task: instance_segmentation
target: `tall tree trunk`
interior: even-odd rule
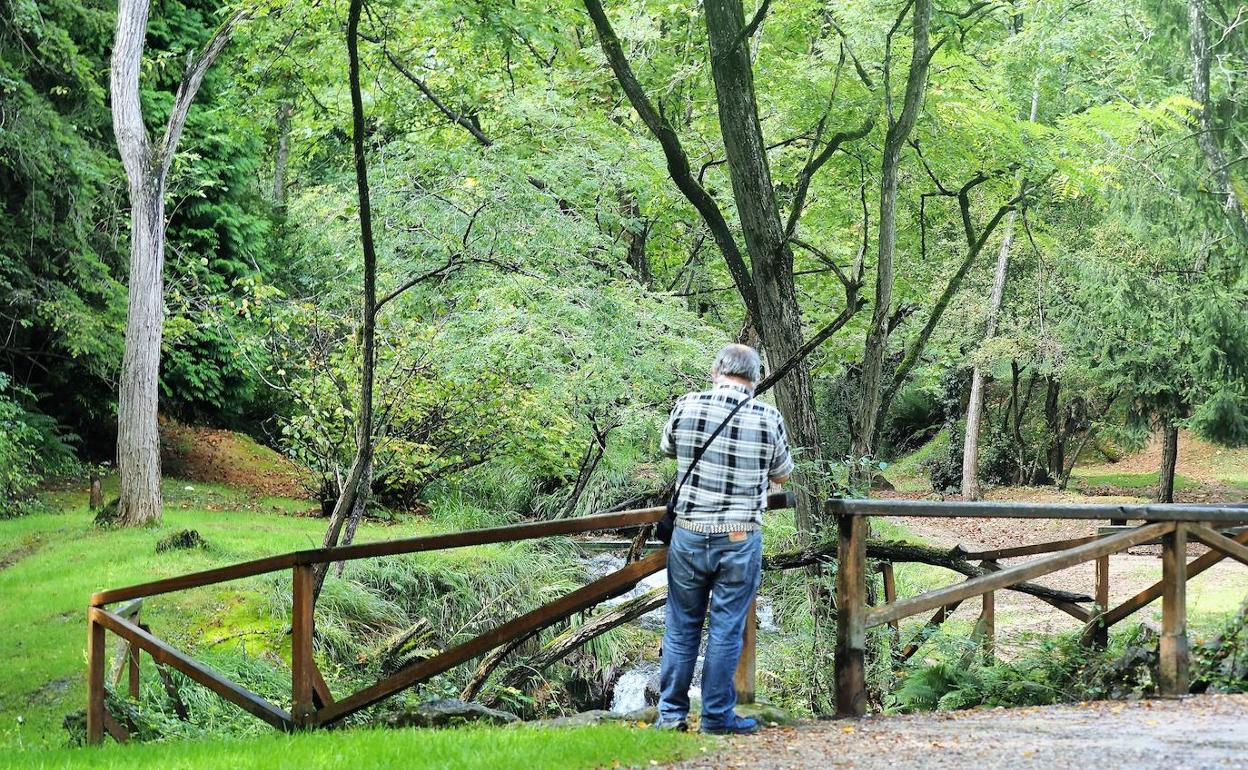
[[[962,482],[962,498],[969,501],[979,500],[982,495],[978,477],[979,443],[980,426],[984,399],[985,374],[982,366],[978,363],[973,366],[971,388],[967,411],[963,453]],[[999,249],[984,336],[985,341],[991,340],[995,334],[997,316],[1002,303],[1008,269],[1009,258],[1013,243],[1016,212],[1011,212],[1007,219],[1003,241]]]
[[[734,197],[751,264],[759,314],[755,319],[770,361],[783,363],[799,352],[803,345],[802,322],[793,273],[793,255],[786,238],[776,199],[758,113],[743,6],[739,0],[706,0],[704,7],[721,130],[732,181]],[[802,360],[775,386],[777,406],[783,414],[792,444],[800,450],[801,460],[812,463],[819,459],[818,435],[814,406],[813,390],[807,365]],[[798,478],[796,520],[799,532],[812,533],[819,518],[819,501],[822,497],[815,478]]]
[[[983,407],[985,378],[983,367],[977,363],[973,368],[971,389],[967,412],[963,456],[962,496],[964,500],[971,501],[980,500],[982,493],[978,477],[979,437]],[[1003,300],[1010,256],[1014,239],[1017,211],[1011,211],[1006,221],[1002,243],[999,249],[989,307],[985,327],[984,340],[989,341],[994,338],[997,319]],[[1038,114],[1039,88],[1033,86],[1029,116],[1029,122],[1035,122]]]
[[[174,99],[162,139],[153,146],[144,125],[140,95],[140,74],[151,0],[122,0],[118,3],[116,31],[110,68],[110,97],[115,138],[127,177],[131,211],[130,271],[125,341],[119,387],[117,457],[120,480],[118,521],[131,526],[160,520],[162,508],[158,416],[160,355],[164,316],[163,277],[165,239],[165,182],[191,106],[205,75],[231,37],[234,27],[243,19],[243,12],[237,12],[218,28],[204,48],[190,59]]]
[[[1168,418],[1163,425],[1163,439],[1162,456],[1156,500],[1160,503],[1174,503],[1174,488],[1178,454],[1178,444],[1179,428]]]
[[[902,110],[896,121],[890,115],[881,164],[880,204],[878,229],[879,235],[874,307],[864,349],[863,365],[860,377],[861,398],[853,424],[851,452],[855,459],[874,456],[876,431],[883,388],[883,367],[889,339],[893,288],[895,280],[894,258],[896,249],[896,209],[901,153],[916,122],[925,90],[929,65],[931,0],[916,0],[913,4],[913,45]],[[857,481],[865,486],[870,485],[871,467],[853,463]]]
[[[349,61],[349,83],[352,107],[352,141],[359,207],[359,217],[363,258],[363,282],[360,337],[361,351],[361,373],[356,455],[347,481],[343,486],[331,517],[323,543],[325,547],[337,546],[343,525],[360,498],[365,498],[359,505],[364,506],[369,491],[366,482],[371,476],[373,441],[373,396],[375,372],[375,330],[377,310],[376,275],[376,253],[371,220],[371,206],[365,145],[366,128],[362,94],[358,32],[363,0],[351,0],[348,13],[347,42]],[[314,574],[314,596],[319,597],[329,565],[317,565]]]
[[[1049,439],[1046,456],[1046,464],[1048,473],[1053,477],[1058,477],[1062,472],[1064,465],[1064,438],[1062,434],[1062,426],[1060,418],[1060,380],[1050,374],[1046,379],[1045,415],[1046,427]]]
[[[288,100],[284,100],[279,105],[276,117],[278,132],[278,144],[275,156],[274,165],[273,192],[275,201],[279,207],[285,208],[287,197],[287,172],[289,155],[290,121],[293,111],[293,104]]]
[[[119,523],[137,525],[160,520],[162,511],[160,451],[158,418],[160,356],[165,311],[163,291],[164,235],[164,186],[161,180],[145,174],[130,185],[131,213],[131,251],[126,333],[119,387],[117,460],[119,473]]]
[[[1196,138],[1210,172],[1217,187],[1216,194],[1223,198],[1223,208],[1234,231],[1238,234],[1241,243],[1248,244],[1248,204],[1238,194],[1230,173],[1231,164],[1227,160],[1218,140],[1218,129],[1214,121],[1210,92],[1210,66],[1212,54],[1205,10],[1205,0],[1188,0],[1189,31],[1192,68],[1192,99],[1199,105],[1195,112],[1197,125]]]

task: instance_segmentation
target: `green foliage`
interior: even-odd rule
[[[69,472],[77,467],[71,443],[73,438],[60,433],[56,424],[42,414],[28,411],[19,401],[30,402],[30,393],[12,387],[8,377],[0,371],[0,519],[21,515],[29,511],[34,501],[33,497],[36,487],[46,476]]]

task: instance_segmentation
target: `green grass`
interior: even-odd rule
[[[898,458],[881,473],[901,492],[931,492],[931,486],[926,465],[929,461],[945,451],[950,439],[949,431],[945,429],[940,431],[937,435],[914,451]]]
[[[1103,487],[1138,490],[1158,487],[1160,472],[1129,473],[1088,473],[1077,468],[1070,474],[1077,487],[1084,489]],[[1186,491],[1199,487],[1199,482],[1177,473],[1175,479],[1175,491]]]
[[[84,708],[85,699],[85,611],[90,593],[321,544],[325,520],[284,515],[281,511],[307,506],[301,501],[246,500],[245,492],[172,480],[165,483],[166,509],[161,527],[122,529],[96,529],[86,508],[85,494],[60,492],[48,496],[49,511],[0,522],[0,562],[13,561],[0,575],[0,660],[5,661],[0,697],[0,746],[60,746],[66,737],[60,725],[65,714]],[[289,584],[289,576],[277,574],[155,597],[144,604],[143,617],[156,633],[179,647],[241,646],[253,655],[271,652],[288,656],[289,640],[266,604],[277,580]],[[155,554],[155,543],[170,531],[196,528],[209,544],[209,549]],[[356,536],[359,541],[385,539],[414,534],[424,524],[410,523],[388,526],[365,523]]]
[[[522,767],[529,770],[648,766],[652,762],[670,762],[716,746],[716,739],[611,725],[573,729],[509,728],[469,728],[449,730],[360,730],[291,735],[274,734],[245,739],[196,740],[177,743],[143,744],[29,752],[0,756],[0,767],[47,768],[107,768],[179,770],[242,770],[249,768],[309,770],[323,768],[401,768],[405,770],[498,770]]]

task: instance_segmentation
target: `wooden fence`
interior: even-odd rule
[[[350,696],[335,700],[321,675],[313,657],[314,612],[313,573],[316,565],[478,545],[640,527],[659,520],[663,507],[635,510],[453,533],[294,552],[93,594],[88,611],[88,685],[87,742],[100,744],[106,731],[123,743],[130,731],[106,710],[106,632],[110,631],[122,639],[116,658],[129,664],[129,695],[138,697],[140,650],[152,656],[168,688],[167,667],[178,671],[274,727],[285,731],[329,726],[400,691],[423,682],[458,665],[630,590],[642,579],[665,568],[666,548],[660,548],[565,596],[428,658],[414,663]],[[158,638],[137,617],[143,598],[285,570],[293,571],[292,654],[292,706],[288,711],[243,687]],[[746,633],[751,648],[738,673],[753,682],[752,623]],[[778,493],[769,497],[769,508],[789,507],[792,498]],[[107,606],[119,602],[127,603],[110,611]]]
[[[1047,602],[1085,623],[1084,641],[1104,644],[1110,627],[1161,597],[1163,618],[1160,645],[1160,689],[1163,695],[1175,696],[1188,692],[1188,643],[1186,633],[1186,582],[1228,556],[1248,565],[1248,529],[1229,529],[1248,522],[1248,508],[1238,506],[1164,505],[1157,506],[947,502],[896,500],[831,500],[826,509],[838,524],[836,601],[837,631],[834,665],[838,716],[862,716],[867,708],[865,661],[868,628],[896,624],[900,619],[936,609],[936,614],[924,628],[939,624],[964,600],[982,595],[984,602],[978,627],[990,638],[994,623],[994,592],[1089,561],[1096,561],[1095,607],[1091,611],[1074,602],[1045,598]],[[1096,535],[1016,547],[960,554],[964,559],[980,561],[987,571],[963,582],[898,600],[888,564],[884,570],[885,604],[867,606],[867,535],[871,516],[903,517],[1002,518],[1138,521],[1138,526],[1102,526]],[[1143,543],[1162,543],[1162,580],[1114,607],[1109,607],[1109,555]],[[1210,547],[1208,552],[1188,562],[1186,555],[1189,537]],[[1038,555],[1034,560],[1002,567],[999,560]],[[901,654],[912,654],[917,645],[912,643]]]
[[[1163,603],[1160,686],[1164,694],[1177,695],[1188,690],[1185,582],[1228,556],[1248,565],[1248,526],[1248,508],[1233,506],[1140,506],[946,502],[895,500],[831,500],[826,509],[838,526],[836,592],[837,622],[835,669],[838,714],[860,716],[866,711],[865,655],[867,629],[885,624],[897,630],[900,619],[935,609],[935,614],[900,652],[899,661],[914,655],[928,635],[967,598],[984,597],[977,629],[991,644],[995,622],[995,591],[1010,588],[1034,595],[1085,624],[1083,639],[1088,644],[1105,644],[1109,628],[1160,597]],[[563,597],[399,671],[350,696],[335,700],[313,660],[313,569],[320,564],[598,531],[637,528],[659,520],[663,508],[644,509],[446,534],[300,551],[93,594],[88,612],[88,742],[100,743],[105,733],[125,742],[132,727],[117,721],[106,709],[106,631],[121,637],[111,676],[115,688],[128,665],[128,695],[138,698],[140,651],[149,653],[179,712],[183,710],[167,669],[176,670],[280,730],[312,729],[331,725],[398,692],[627,591],[665,566],[666,549],[659,548]],[[143,598],[284,570],[292,569],[292,694],[289,712],[232,681],[154,636],[139,619]],[[913,553],[903,544],[866,542],[870,516],[901,516],[1107,520],[1117,525],[1099,527],[1096,535],[1008,548],[938,555]],[[1114,607],[1109,607],[1109,555],[1143,543],[1162,543],[1163,579]],[[896,595],[893,561],[919,561],[969,571],[972,559],[982,565],[966,581],[900,600]],[[1090,560],[1096,563],[1094,606],[1090,610],[1080,604],[1093,598],[1039,587],[1028,581]],[[736,682],[745,702],[754,690],[754,624],[749,622]],[[806,551],[768,559],[768,568],[787,569],[817,562],[833,549],[818,544]],[[868,550],[882,557],[873,565],[883,576],[884,604],[867,606]],[[1189,537],[1210,547],[1210,551],[1187,562],[1186,547]],[[768,501],[772,509],[791,506],[791,498],[774,494]],[[1001,565],[1002,560],[1038,556],[1022,564]],[[1126,520],[1142,522],[1134,527],[1117,524]]]

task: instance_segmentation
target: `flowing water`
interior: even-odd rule
[[[654,662],[642,662],[625,670],[617,680],[613,691],[611,712],[627,713],[656,703],[659,666]],[[585,559],[585,567],[592,580],[625,567],[625,557],[615,553],[604,552],[595,554]],[[657,587],[666,585],[666,571],[662,570],[644,579],[628,592],[603,603],[610,606],[635,598]],[[757,629],[759,634],[777,633],[779,629],[775,621],[774,607],[767,597],[759,595],[756,604]],[[643,616],[636,622],[640,626],[658,631],[662,631],[664,620],[663,608],[659,608]],[[699,656],[690,693],[691,698],[700,698],[702,656]]]

